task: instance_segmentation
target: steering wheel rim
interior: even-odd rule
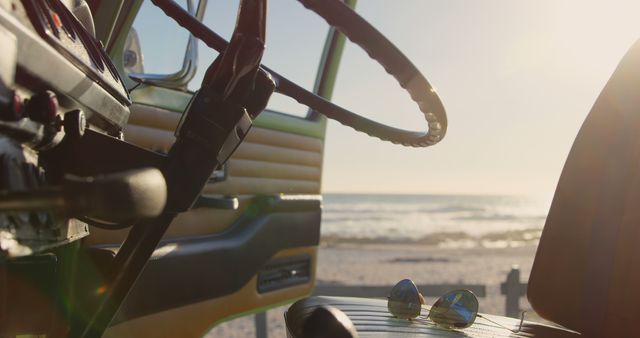
[[[376,61],[409,93],[412,100],[417,104],[427,123],[427,132],[412,131],[393,127],[372,120],[337,105],[305,89],[262,64],[261,68],[270,73],[276,84],[276,92],[291,98],[315,111],[354,129],[385,141],[415,147],[425,147],[434,145],[443,139],[447,130],[447,118],[445,109],[436,92],[424,76],[400,50],[368,22],[340,0],[297,0],[304,6],[317,14],[342,33],[351,41],[366,51],[370,58]],[[208,46],[222,53],[229,43],[223,38],[196,19],[172,0],[151,0],[154,4]]]

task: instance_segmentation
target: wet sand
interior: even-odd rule
[[[535,246],[531,245],[519,247],[493,248],[445,248],[434,246],[410,244],[374,244],[341,242],[337,243],[325,243],[321,246],[318,261],[318,284],[336,283],[348,285],[392,285],[404,278],[411,278],[418,284],[483,284],[487,286],[487,297],[479,299],[481,312],[504,315],[505,311],[505,297],[500,294],[500,286],[513,265],[519,265],[521,272],[521,281],[527,281],[535,254]],[[254,316],[248,316],[223,323],[214,328],[206,337],[244,338],[255,337]],[[283,315],[287,307],[278,307],[267,312],[268,334],[270,338],[286,338]],[[525,296],[520,299],[521,309],[529,310],[529,306]],[[427,297],[427,303],[432,304],[436,299]],[[527,319],[536,320],[535,315],[528,314]]]

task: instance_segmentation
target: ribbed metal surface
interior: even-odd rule
[[[527,323],[527,327],[518,333],[513,333],[508,328],[517,329],[520,320],[506,317],[483,315],[506,327],[501,327],[482,318],[477,318],[474,324],[469,328],[458,330],[450,330],[438,327],[430,320],[426,318],[429,311],[429,306],[423,306],[421,316],[412,321],[394,318],[387,310],[387,301],[383,299],[337,297],[312,297],[295,302],[285,314],[287,325],[290,337],[302,338],[301,333],[304,321],[316,307],[323,305],[331,305],[341,310],[351,319],[357,330],[360,338],[372,337],[381,338],[387,338],[466,337],[488,338],[493,337],[578,337],[570,332],[531,323]]]

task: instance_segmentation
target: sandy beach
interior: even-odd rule
[[[487,286],[487,297],[479,299],[481,312],[504,315],[505,311],[505,297],[500,294],[500,286],[513,265],[518,265],[521,270],[521,280],[527,281],[535,254],[535,245],[515,247],[493,248],[449,248],[440,246],[396,243],[392,244],[335,242],[329,243],[325,241],[320,248],[317,273],[319,285],[331,283],[350,285],[392,285],[404,278],[410,278],[418,284],[454,284],[458,283],[483,284]],[[243,338],[255,337],[254,316],[248,316],[220,324],[207,335],[208,338],[218,337]],[[286,307],[278,307],[267,312],[268,334],[269,338],[286,337],[283,316]],[[520,301],[521,309],[529,310],[528,302],[524,296]],[[535,314],[528,314],[527,319],[536,320]],[[435,298],[427,298],[428,304],[434,303]]]

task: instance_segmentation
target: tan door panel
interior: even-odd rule
[[[240,206],[239,210],[194,209],[182,214],[175,220],[165,236],[167,238],[202,235],[223,231],[241,216],[252,195],[312,195],[320,194],[323,143],[321,139],[263,128],[254,127],[228,162],[228,176],[225,181],[208,184],[203,190],[204,194],[215,196],[233,195],[240,198]],[[154,151],[167,153],[175,140],[174,132],[180,118],[179,113],[145,105],[135,104],[131,106],[131,117],[125,131],[125,139],[129,142]],[[119,243],[124,239],[128,230],[110,231],[93,228],[86,244],[91,245]]]
[[[107,337],[201,337],[215,322],[260,308],[293,301],[309,294],[314,287],[317,246],[308,237],[319,236],[320,208],[318,203],[303,221],[292,211],[277,210],[274,217],[291,229],[298,229],[299,235],[284,241],[281,232],[259,225],[264,231],[259,234],[248,232],[240,236],[265,236],[253,241],[244,239],[249,243],[260,243],[255,246],[228,241],[220,247],[231,245],[244,252],[253,252],[252,256],[233,256],[234,264],[240,264],[247,259],[255,265],[243,265],[247,273],[234,289],[198,299],[186,301],[136,315],[124,309],[121,321],[107,331]],[[282,199],[317,199],[320,193],[323,147],[323,139],[254,126],[227,164],[225,178],[206,185],[202,193],[208,197],[221,198],[230,195],[239,198],[238,210],[226,210],[210,208],[195,208],[179,215],[163,237],[172,249],[190,251],[181,241],[211,239],[206,245],[216,246],[216,238],[245,227],[252,217],[252,202],[256,196],[264,195]],[[124,134],[126,141],[151,150],[167,154],[175,140],[174,132],[181,116],[176,112],[135,103],[131,108],[131,117]],[[258,283],[259,276],[267,276],[272,259],[288,257],[297,265],[301,254],[307,265],[310,277],[291,284],[278,285],[275,291],[262,290],[264,282]],[[84,243],[89,246],[121,243],[129,229],[114,231],[91,228],[92,235]],[[185,259],[182,267],[190,269],[188,280],[201,279],[203,273],[209,264],[220,266],[224,256],[203,260],[197,257]],[[130,294],[131,303],[123,308],[135,308],[135,304],[145,304],[145,297],[164,297],[148,294],[156,289],[142,286]],[[176,269],[168,266],[160,271],[147,272],[149,280],[171,279]],[[164,281],[179,288],[202,288],[202,283],[184,281]],[[260,253],[263,246],[269,248],[275,245],[289,249],[278,249],[265,255]],[[217,276],[234,273],[234,268],[223,268]],[[165,262],[172,259],[154,254],[154,259]],[[272,244],[277,237],[280,243]]]
[[[265,178],[284,179],[303,180],[317,182],[321,179],[321,172],[320,168],[313,166],[286,164],[253,160],[233,159],[228,162],[229,175],[233,177],[246,177]]]

